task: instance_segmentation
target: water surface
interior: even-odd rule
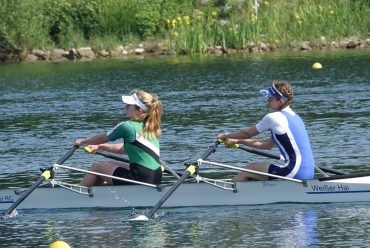
[[[311,141],[316,163],[321,166],[348,171],[369,170],[370,142],[369,127],[370,105],[370,54],[368,50],[329,52],[249,54],[232,56],[208,57],[167,57],[121,60],[96,60],[91,62],[39,63],[0,65],[0,188],[11,186],[29,186],[39,175],[39,168],[49,166],[55,162],[72,146],[75,139],[106,131],[125,119],[123,104],[119,97],[136,88],[158,93],[164,106],[161,147],[162,159],[175,169],[184,169],[183,163],[198,159],[213,142],[218,131],[230,131],[256,124],[269,110],[258,92],[261,88],[268,87],[271,80],[278,79],[290,80],[295,90],[293,108],[305,120]],[[129,217],[144,210],[120,210],[114,209],[39,211],[19,211],[19,217],[0,222],[0,246],[13,247],[47,247],[53,240],[62,239],[77,247],[244,247],[248,246],[271,247],[271,241],[278,247],[343,247],[354,246],[365,247],[369,239],[368,230],[369,206],[362,204],[340,204],[304,205],[272,205],[268,206],[164,209],[156,219],[147,223],[136,223],[128,222]],[[220,148],[211,158],[218,161],[240,165],[254,161],[267,161],[263,158],[238,150]],[[78,152],[65,164],[87,169],[91,163],[103,158]],[[79,182],[81,174],[67,171],[57,172],[57,178],[72,182]],[[311,65],[318,60],[323,66],[323,70],[312,70]]]

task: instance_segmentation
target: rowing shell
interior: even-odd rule
[[[284,180],[256,181],[244,182],[232,182],[228,180],[219,180],[209,179],[208,183],[192,179],[182,184],[169,200],[165,202],[164,207],[210,206],[233,205],[247,205],[281,203],[321,203],[344,202],[359,202],[370,201],[370,173],[363,173],[359,175],[334,176],[327,178],[308,180],[300,183]],[[151,207],[171,188],[172,184],[162,185],[156,188],[139,185],[109,186],[96,186],[88,188],[59,182],[51,181],[48,185],[38,188],[25,200],[19,205],[18,209],[92,208],[114,208]],[[19,188],[0,189],[0,209],[5,210],[20,197],[23,189]]]

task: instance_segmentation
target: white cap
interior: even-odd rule
[[[146,112],[148,110],[147,106],[143,103],[137,95],[135,92],[133,95],[129,96],[122,96],[122,101],[126,104],[132,105],[136,105]]]

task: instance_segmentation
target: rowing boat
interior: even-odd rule
[[[210,206],[229,205],[247,205],[281,203],[322,203],[345,202],[359,202],[370,201],[370,172],[317,178],[312,180],[292,181],[281,179],[265,181],[234,182],[228,179],[213,179],[198,177],[191,178],[184,182],[171,197],[164,203],[164,207]],[[44,209],[67,208],[125,208],[152,207],[171,187],[172,183],[170,182],[154,187],[144,185],[102,186],[84,187],[53,180],[38,188],[18,206],[18,209]],[[0,209],[5,210],[18,199],[25,189],[19,188],[0,189]]]
[[[14,188],[0,189],[0,210],[6,210],[5,214],[11,213],[15,208],[20,209],[104,208],[142,208],[153,207],[146,217],[150,217],[160,206],[170,207],[211,206],[234,205],[249,205],[283,203],[323,203],[346,202],[370,202],[370,171],[348,174],[331,169],[315,166],[319,174],[314,179],[306,180],[293,179],[215,162],[204,160],[214,152],[220,141],[216,141],[214,145],[210,146],[205,154],[195,162],[189,163],[185,173],[177,173],[170,169],[166,164],[162,163],[172,177],[165,179],[160,186],[98,173],[77,168],[62,164],[73,154],[77,147],[75,146],[64,155],[58,162],[42,173],[40,179],[29,188]],[[109,185],[86,187],[76,184],[72,184],[56,180],[53,173],[60,168],[109,177],[131,183],[130,185],[116,186]],[[198,169],[190,173],[189,167],[195,167],[195,163],[198,168],[205,165],[266,175],[276,180],[235,182],[225,176],[221,178],[213,178],[201,176]],[[280,160],[279,156],[260,151],[239,147],[248,152]],[[100,155],[121,161],[127,161],[122,158],[100,153]],[[330,171],[331,175],[325,173]]]

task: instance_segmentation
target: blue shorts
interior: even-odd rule
[[[283,167],[275,164],[270,164],[268,172],[270,174],[277,175],[285,177],[289,175],[293,170],[295,166],[291,164],[287,164],[289,165]],[[314,178],[314,167],[312,167],[306,164],[301,164],[299,170],[295,174],[293,178],[298,179],[310,179]],[[268,180],[272,180],[277,178],[271,177],[269,175]]]
[[[286,177],[285,176],[289,175],[294,167],[292,168],[288,165],[289,166],[284,166],[284,167],[273,164],[270,164],[268,171],[269,174],[277,175]],[[268,179],[271,180],[277,179],[277,178],[269,176]]]

